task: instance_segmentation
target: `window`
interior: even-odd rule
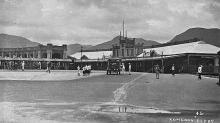
[[[117,56],[116,55],[116,51],[117,50],[113,49],[113,57]]]
[[[127,49],[127,56],[129,56],[129,49]]]
[[[124,57],[124,49],[122,49],[122,57]]]
[[[134,56],[134,51],[135,50],[131,49],[131,56]]]

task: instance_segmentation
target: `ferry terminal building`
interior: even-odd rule
[[[203,65],[203,74],[214,74],[218,73],[219,59],[217,53],[220,49],[220,48],[204,42],[196,38],[184,41],[172,43],[168,43],[152,46],[143,46],[143,44],[136,44],[134,39],[123,37],[121,37],[118,44],[113,45],[111,49],[100,51],[87,51],[85,50],[81,52],[76,53],[70,56],[75,58],[74,63],[74,70],[77,66],[92,65],[92,69],[99,70],[106,70],[107,66],[107,62],[108,58],[121,58],[125,65],[126,71],[128,68],[128,63],[131,63],[132,71],[139,72],[154,72],[153,66],[157,64],[161,67],[161,72],[166,73],[170,73],[172,64],[175,64],[176,73],[196,73],[199,65]]]

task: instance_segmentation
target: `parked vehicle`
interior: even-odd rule
[[[114,73],[115,74],[120,75],[121,67],[121,61],[123,61],[119,58],[110,58],[112,59],[108,59],[107,66],[107,75],[110,75]]]

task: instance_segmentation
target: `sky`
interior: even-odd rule
[[[200,27],[205,28],[220,28],[220,0],[0,0],[0,33],[22,36],[33,41],[45,44],[47,43],[51,43],[59,45],[64,44],[72,44],[77,43],[94,45],[108,41],[117,36],[122,29],[122,22],[125,21],[125,29],[127,32],[128,37],[143,38],[147,40],[154,40],[163,43],[171,40],[174,36],[183,32],[190,28]]]

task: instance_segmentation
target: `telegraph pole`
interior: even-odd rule
[[[219,80],[217,84],[220,85],[220,67],[220,61],[217,62],[219,62],[218,64],[219,64],[218,68],[218,72]],[[220,51],[217,52],[218,58],[220,60]]]
[[[161,56],[162,60],[162,73],[164,73],[164,66],[163,55],[163,51]]]
[[[124,27],[125,23],[124,25],[124,19],[123,22],[123,39],[124,37]]]
[[[82,56],[83,46],[81,46],[81,69],[82,67]]]

